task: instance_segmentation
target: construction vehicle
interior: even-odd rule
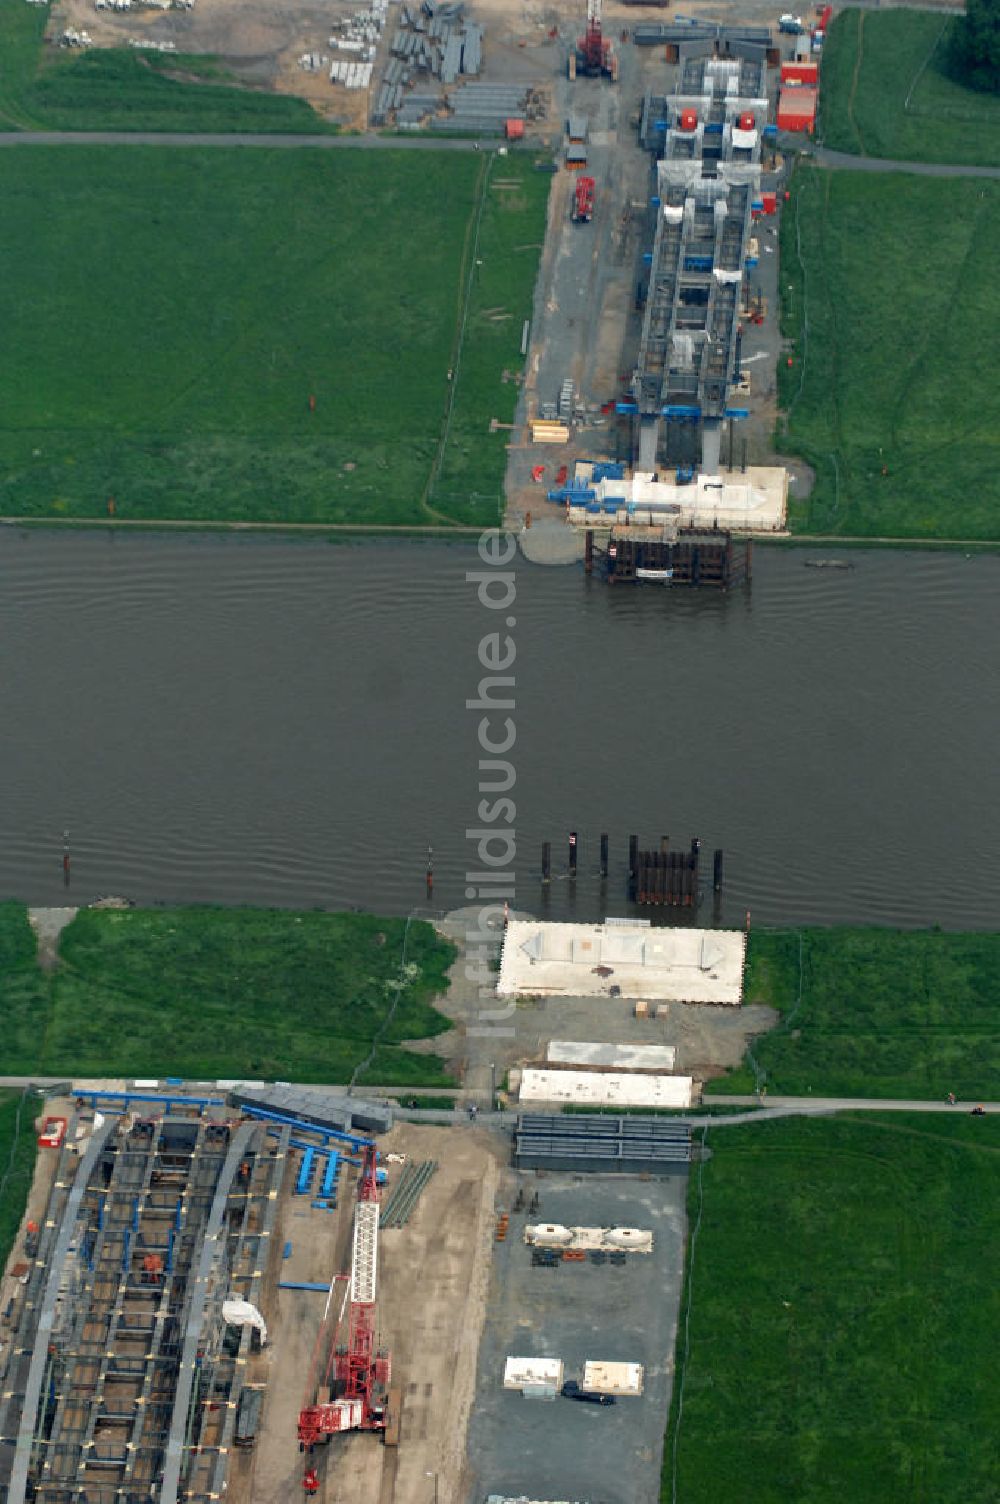
[[[608,1406],[616,1404],[616,1399],[613,1395],[584,1390],[577,1381],[569,1380],[564,1383],[561,1390],[562,1396],[576,1401],[597,1404],[603,1406]]]
[[[573,82],[578,76],[599,77],[606,74],[613,82],[617,82],[619,75],[619,60],[611,40],[604,37],[602,29],[602,0],[588,0],[586,34],[578,39],[568,58],[568,79]]]
[[[310,1369],[305,1403],[297,1419],[300,1450],[310,1453],[316,1445],[339,1433],[359,1430],[385,1433],[389,1425],[391,1356],[376,1348],[375,1328],[380,1187],[375,1144],[365,1144],[353,1228],[352,1263],[348,1291],[333,1333],[333,1341],[328,1340],[330,1311],[337,1275],[333,1278]],[[349,1301],[347,1346],[336,1345],[337,1330]],[[308,1493],[310,1475],[315,1476],[315,1469],[310,1467],[302,1484]]]
[[[577,179],[575,186],[572,218],[575,223],[589,223],[593,217],[595,190],[596,186],[594,177],[582,176]]]

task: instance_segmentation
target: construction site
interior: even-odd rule
[[[750,579],[752,538],[785,530],[789,484],[788,472],[771,452],[779,339],[775,324],[777,281],[777,220],[784,168],[775,116],[778,92],[794,92],[788,42],[764,25],[678,19],[634,24],[610,45],[601,30],[600,5],[591,4],[588,36],[593,60],[614,47],[615,67],[591,65],[589,82],[568,84],[566,170],[557,177],[538,293],[523,413],[525,447],[512,449],[509,490],[510,520],[551,531],[557,518],[575,535],[587,570],[609,580],[728,588]],[[526,538],[526,555],[545,560],[546,543]],[[592,213],[579,214],[583,173]]]
[[[75,1082],[47,1100],[29,1209],[4,1274],[0,1406],[1,1504],[172,1504],[178,1500],[273,1504],[301,1497],[345,1504],[656,1504],[683,1272],[692,1109],[706,1077],[743,1054],[745,933],[610,919],[603,925],[558,925],[510,916],[496,942],[494,996],[520,1015],[513,1042],[479,1041],[468,1017],[455,1012],[460,1111],[428,1115],[332,1089],[233,1083]],[[775,115],[780,90],[788,128],[808,130],[812,67],[766,25],[636,18],[633,10],[584,1],[552,12],[423,3],[320,16],[282,31],[278,88],[291,68],[357,100],[337,118],[407,130],[441,130],[531,145],[552,181],[547,231],[508,466],[508,514],[530,559],[558,532],[607,581],[731,588],[750,577],[753,535],[783,532],[790,479],[771,447],[778,354],[776,231],[784,171]],[[628,900],[694,917],[699,897],[698,848],[641,850],[631,838]],[[198,0],[198,9],[144,15],[141,42],[182,42],[225,6]],[[136,27],[100,3],[100,28]]]
[[[539,1038],[530,1026],[514,1036],[510,1070],[485,1079],[468,1049],[484,1030],[461,1029],[466,1054],[452,1065],[462,1084],[457,1105],[439,1112],[375,1093],[363,1098],[341,1088],[243,1082],[78,1081],[49,1089],[36,1119],[37,1159],[27,1210],[4,1273],[0,1370],[0,1500],[65,1504],[226,1499],[265,1504],[301,1497],[347,1504],[385,1504],[562,1498],[581,1504],[633,1504],[656,1499],[685,1243],[685,1183],[692,1154],[691,1119],[704,1077],[681,1016],[741,1014],[745,936],[737,931],[652,928],[642,921],[560,926],[513,918],[497,936],[496,1003],[545,994],[548,1012]]]
[[[684,1245],[684,1183],[691,1152],[689,1126],[677,1120],[530,1115],[481,1125],[474,1107],[450,1128],[397,1120],[392,1107],[327,1090],[149,1082],[75,1084],[48,1101],[27,1215],[4,1274],[0,1497],[13,1501],[282,1500],[299,1497],[360,1504],[546,1496],[619,1500],[654,1499]],[[639,1434],[646,1438],[646,1485],[618,1482]],[[589,1404],[620,1404],[625,1410],[600,1419],[607,1436],[587,1440]],[[587,1469],[600,1466],[607,1478],[599,1495],[587,1490]],[[642,1054],[618,1062],[644,1069]]]

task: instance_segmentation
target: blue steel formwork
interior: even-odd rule
[[[26,1303],[3,1363],[4,1392],[0,1400],[0,1496],[9,1503],[70,1504],[157,1497],[162,1503],[219,1498],[223,1489],[251,1335],[244,1327],[237,1345],[222,1342],[221,1302],[234,1290],[253,1303],[258,1302],[287,1151],[288,1130],[274,1146],[260,1123],[214,1123],[206,1117],[160,1115],[152,1121],[121,1113],[94,1129],[77,1163],[61,1162],[61,1180],[71,1191],[53,1187],[30,1305]]]
[[[754,207],[760,196],[761,140],[767,121],[766,63],[762,52],[751,58],[707,56],[705,42],[683,46],[677,89],[672,97],[647,95],[640,122],[641,140],[658,156],[653,204],[656,220],[639,354],[630,391],[635,406],[633,460],[636,469],[649,472],[676,462],[689,463],[699,458],[706,473],[718,471],[722,421],[733,415],[727,400],[736,379],[740,295]]]

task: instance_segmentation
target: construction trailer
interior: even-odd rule
[[[777,124],[780,130],[795,133],[803,132],[811,134],[815,127],[815,121],[818,99],[818,90],[803,84],[796,84],[781,89],[777,110]]]

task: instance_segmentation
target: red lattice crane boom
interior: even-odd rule
[[[377,1351],[375,1332],[378,1254],[379,1204],[375,1145],[365,1146],[354,1219],[349,1299],[348,1339],[346,1348],[335,1347],[325,1368],[324,1382],[331,1389],[327,1400],[318,1399],[314,1385],[298,1419],[298,1437],[301,1449],[311,1451],[312,1447],[338,1433],[353,1430],[384,1431],[386,1426],[386,1393],[391,1371],[390,1354]]]

